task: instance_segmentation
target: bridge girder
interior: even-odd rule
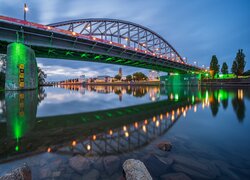
[[[158,56],[162,56],[174,61],[184,62],[182,58],[179,54],[165,39],[155,32],[148,28],[138,24],[127,21],[114,19],[100,18],[91,18],[89,19],[83,19],[67,21],[50,24],[48,26],[65,29],[74,32],[84,35],[96,37],[101,39],[126,45],[127,47],[136,48],[154,53]]]

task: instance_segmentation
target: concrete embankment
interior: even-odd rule
[[[250,78],[236,78],[232,79],[210,79],[202,80],[201,82],[201,86],[236,86],[234,87],[239,86],[250,86]]]

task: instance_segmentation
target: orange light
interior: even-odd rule
[[[153,120],[154,123],[156,121],[156,117],[154,115]]]
[[[71,34],[75,36],[77,34],[75,32],[71,32],[73,33]]]
[[[109,43],[112,44],[111,40]]]
[[[156,127],[159,127],[159,121],[157,119],[156,123]]]
[[[135,48],[135,52],[136,51],[139,49]]]
[[[76,146],[76,141],[72,141],[72,146]]]
[[[126,48],[126,45],[123,45],[124,48]]]
[[[93,135],[93,139],[95,142],[96,138],[96,135]]]
[[[147,124],[149,122],[146,120],[145,119],[144,124]]]
[[[135,128],[138,128],[138,123],[136,121],[134,124]]]
[[[161,121],[163,119],[163,115],[161,113],[160,117]]]
[[[183,114],[184,117],[186,117],[186,111],[184,111]]]
[[[50,30],[52,28],[49,26],[46,28]]]
[[[51,152],[51,148],[49,147],[47,150],[48,154],[49,153]]]
[[[94,38],[93,36],[93,40],[96,40],[95,36]]]
[[[197,106],[195,104],[194,108],[194,112],[198,111],[197,110]]]
[[[113,133],[112,129],[111,131],[110,129],[109,134],[112,135]]]
[[[174,121],[174,115],[172,115],[171,120]]]
[[[129,137],[129,133],[127,132],[125,132],[125,136],[128,137]]]

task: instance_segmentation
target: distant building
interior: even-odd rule
[[[150,70],[149,72],[149,76],[148,77],[150,81],[154,81],[159,80],[159,72],[154,70]]]
[[[118,75],[120,75],[122,78],[122,68],[119,68]]]
[[[81,75],[79,79],[79,82],[82,83],[86,82],[86,78],[85,75]]]
[[[109,76],[103,75],[105,76],[97,76],[97,79],[96,77],[95,82],[98,82],[96,83],[101,82],[112,82],[113,78]]]

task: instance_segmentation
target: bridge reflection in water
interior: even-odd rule
[[[1,162],[31,155],[35,153],[50,152],[54,152],[64,154],[86,154],[90,156],[114,154],[123,153],[138,149],[146,145],[159,136],[167,132],[178,120],[181,116],[185,116],[189,110],[197,112],[197,103],[202,103],[202,108],[211,107],[213,115],[217,104],[222,103],[229,98],[233,99],[237,98],[237,102],[242,100],[243,90],[224,91],[220,89],[211,91],[194,88],[188,89],[179,88],[173,89],[157,89],[151,91],[157,95],[161,94],[167,95],[168,99],[150,103],[120,108],[98,111],[66,115],[47,117],[36,117],[37,103],[42,100],[36,97],[46,97],[40,93],[39,96],[37,91],[13,92],[8,92],[5,94],[6,106],[6,123],[0,123],[1,134],[0,141],[6,145],[0,147]],[[105,87],[108,93],[120,88],[125,94],[125,89],[132,89],[132,95],[138,88],[129,87]],[[88,90],[93,90],[100,93],[100,87],[89,87]],[[78,90],[82,89],[80,86]]]

